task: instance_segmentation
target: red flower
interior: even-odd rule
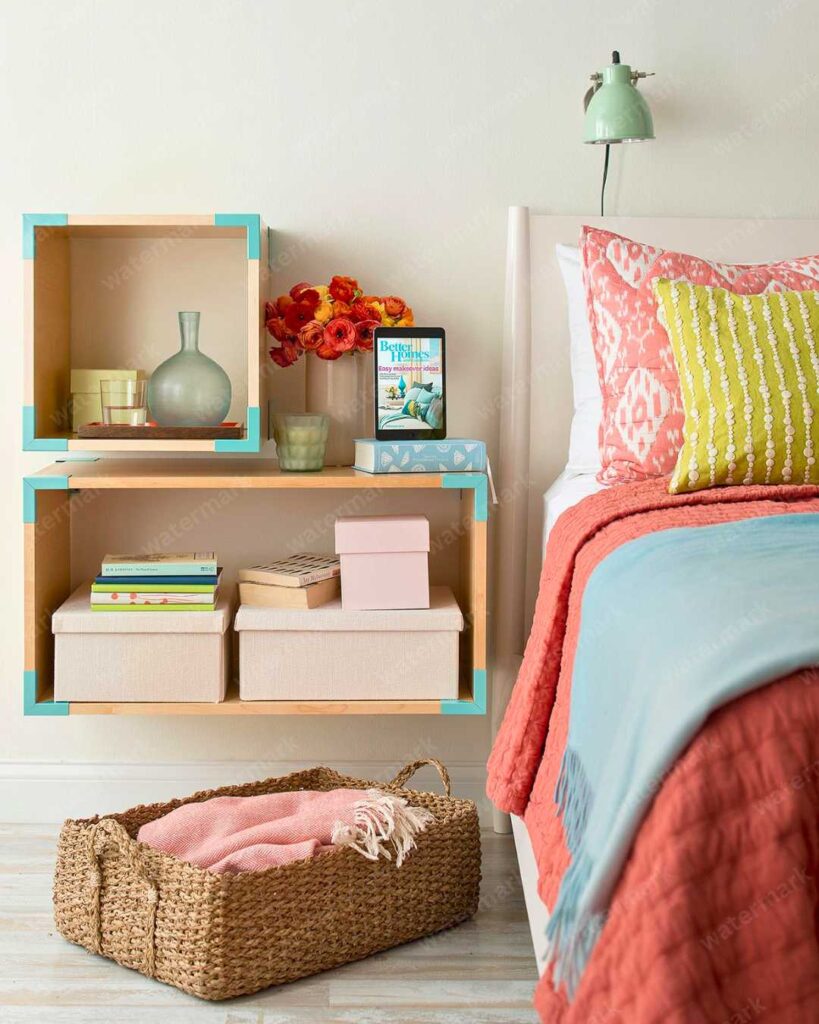
[[[383,300],[386,312],[388,316],[395,319],[399,319],[403,316],[406,309],[406,303],[400,297],[394,296],[386,296]]]
[[[380,319],[360,321],[356,326],[356,332],[357,336],[356,347],[358,351],[372,351],[373,347],[373,333],[376,327],[381,325]]]
[[[295,301],[309,305],[314,310],[321,300],[318,291],[311,287],[310,288],[306,288],[297,293],[297,297]]]
[[[304,325],[313,320],[313,314],[315,307],[307,302],[295,301],[287,307],[284,315],[284,319],[287,326],[293,333],[298,333]]]
[[[351,313],[351,317],[354,322],[358,323],[371,320],[377,320],[380,324],[381,318],[379,310],[362,299],[358,299],[352,304]]]
[[[331,320],[325,327],[323,344],[339,355],[345,352],[350,351],[355,347],[357,340],[356,327],[350,319],[340,317]],[[322,346],[317,350],[321,356]]]
[[[338,301],[346,303],[351,303],[355,297],[357,291],[359,291],[359,285],[357,281],[351,277],[339,276],[334,276],[331,281],[329,287],[329,292],[332,298]]]
[[[309,304],[313,310],[317,306],[320,300],[319,294],[308,282],[300,282],[292,287],[289,294],[289,299],[295,302]],[[281,297],[278,301],[283,304],[281,311],[283,316],[288,304],[284,301],[286,297]]]
[[[301,350],[297,344],[290,340],[284,340],[280,347],[274,347],[270,349],[270,355],[272,360],[280,367],[285,368],[295,363],[299,358],[301,354]]]
[[[287,340],[292,341],[292,333],[287,327],[284,319],[276,315],[274,315],[266,321],[266,329],[275,339],[281,342]]]
[[[276,305],[269,302],[265,302],[265,320],[266,322],[278,316],[279,312]]]
[[[324,325],[314,319],[302,327],[298,334],[298,343],[304,351],[313,351],[319,348],[323,341],[324,337]]]
[[[289,296],[295,301],[297,301],[299,294],[303,291],[311,289],[312,285],[307,282],[299,282],[290,289]]]

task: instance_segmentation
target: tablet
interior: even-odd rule
[[[378,440],[440,440],[446,438],[445,341],[445,331],[441,328],[416,327],[376,327],[374,333],[376,416],[375,435]]]

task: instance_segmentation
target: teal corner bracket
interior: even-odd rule
[[[48,214],[28,214],[23,214],[23,259],[32,259],[36,258],[36,238],[35,229],[39,227],[63,227],[68,225],[68,215],[56,213]]]
[[[261,448],[261,419],[259,407],[247,407],[246,438],[241,440],[223,439],[216,439],[214,451],[228,453],[259,452]]]
[[[441,487],[449,489],[473,489],[475,493],[475,520],[485,522],[488,518],[488,493],[487,476],[482,473],[453,473],[443,473]]]
[[[64,438],[35,438],[36,415],[34,406],[27,405],[22,408],[23,420],[22,419],[23,451],[68,451],[68,441]]]
[[[69,712],[69,703],[57,701],[37,701],[37,675],[36,670],[25,670],[23,682],[23,710],[25,716],[67,716]]]
[[[485,715],[487,708],[487,673],[485,669],[473,669],[473,700],[441,700],[441,714],[450,715]]]
[[[38,490],[68,490],[70,476],[32,476],[23,478],[23,523],[37,523],[37,509],[36,496]]]
[[[261,245],[261,219],[259,214],[214,214],[215,226],[232,227],[245,227],[247,236],[247,259],[260,259]]]

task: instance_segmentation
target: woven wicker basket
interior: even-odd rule
[[[53,894],[57,929],[66,938],[123,965],[205,999],[218,1000],[250,993],[319,972],[458,924],[476,913],[480,879],[480,839],[476,805],[471,801],[451,798],[449,777],[443,765],[433,759],[410,763],[388,784],[346,777],[324,767],[267,780],[197,793],[185,799],[135,808],[109,817],[65,821],[60,836]],[[405,796],[411,805],[427,807],[435,817],[400,870],[386,860],[369,861],[350,848],[340,848],[316,858],[256,872],[213,874],[135,841],[139,827],[183,804],[223,795],[247,796],[297,790],[327,790],[340,787],[389,789]],[[444,783],[446,797],[402,788],[424,763],[436,766]]]

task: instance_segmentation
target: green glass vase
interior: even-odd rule
[[[178,312],[181,341],[181,350],[162,363],[151,376],[148,387],[148,404],[151,418],[159,425],[175,427],[198,426],[216,426],[224,421],[231,403],[231,383],[226,373],[218,363],[199,351],[198,340],[200,312]]]

